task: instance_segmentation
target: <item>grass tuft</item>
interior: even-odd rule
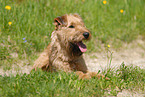
[[[25,75],[18,74],[15,76],[3,76],[5,77],[0,76],[0,95],[3,96],[51,96],[61,96],[59,97],[66,96],[83,96],[81,97],[88,96],[98,96],[111,95],[116,96],[118,92],[120,92],[124,89],[126,89],[134,91],[144,91],[145,89],[145,82],[144,84],[145,78],[145,70],[138,67],[129,66],[125,66],[123,63],[118,70],[117,68],[117,71],[111,70],[104,74],[108,77],[110,78],[110,80],[106,80],[101,78],[99,79],[94,77],[94,78],[87,80],[79,80],[77,76],[73,73],[68,73],[62,72],[52,73],[44,72],[40,70],[39,70],[36,72],[33,71],[29,74],[23,74]]]

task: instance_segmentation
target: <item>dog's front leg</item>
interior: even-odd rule
[[[76,68],[76,73],[79,77],[79,79],[90,79],[91,77],[92,76],[88,75],[87,71],[88,73],[88,69],[86,65],[85,61],[82,56],[80,57],[76,60],[74,61]]]
[[[82,71],[83,73],[87,73],[88,69],[86,65],[85,60],[84,61],[83,57],[79,57],[78,59],[74,61],[74,62],[76,66],[76,70],[78,71]]]
[[[72,72],[73,71],[71,67],[70,66],[69,62],[65,61],[62,61],[62,60],[58,58],[59,59],[55,59],[53,62],[49,62],[51,63],[51,71],[59,71]]]
[[[79,79],[89,79],[93,77],[101,78],[105,78],[107,80],[110,78],[103,76],[105,75],[98,74],[98,72],[92,72],[88,71],[87,67],[85,63],[85,59],[84,61],[83,57],[81,57],[78,59],[79,60],[75,62],[77,67],[77,72],[76,73],[79,77]]]

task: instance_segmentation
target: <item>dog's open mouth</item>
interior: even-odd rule
[[[81,41],[79,42],[76,43],[76,44],[79,48],[81,52],[86,52],[87,50],[87,48],[85,44]]]

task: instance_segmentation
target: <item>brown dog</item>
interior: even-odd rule
[[[62,70],[66,72],[76,71],[80,78],[91,78],[89,77],[94,76],[98,73],[88,73],[88,70],[84,60],[82,56],[83,53],[87,51],[87,47],[86,46],[83,42],[84,40],[88,40],[91,38],[91,34],[89,30],[86,28],[82,19],[78,14],[68,14],[70,15],[65,15],[54,19],[55,30],[52,32],[51,37],[51,42],[45,50],[41,53],[39,58],[35,61],[33,68],[34,69],[36,70],[36,68],[42,68],[42,70],[51,71],[57,71]]]

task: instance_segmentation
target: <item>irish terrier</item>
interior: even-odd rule
[[[57,71],[62,70],[66,72],[76,71],[80,78],[90,78],[91,76],[95,76],[97,73],[88,72],[88,70],[84,60],[82,54],[87,51],[87,47],[86,46],[83,42],[84,40],[88,40],[91,38],[91,34],[84,24],[84,23],[81,17],[77,14],[68,14],[70,15],[66,15],[58,17],[54,19],[55,30],[52,32],[51,37],[51,41],[50,43],[45,50],[41,53],[39,57],[35,62],[33,68],[33,69],[40,68],[43,70],[48,71]]]

